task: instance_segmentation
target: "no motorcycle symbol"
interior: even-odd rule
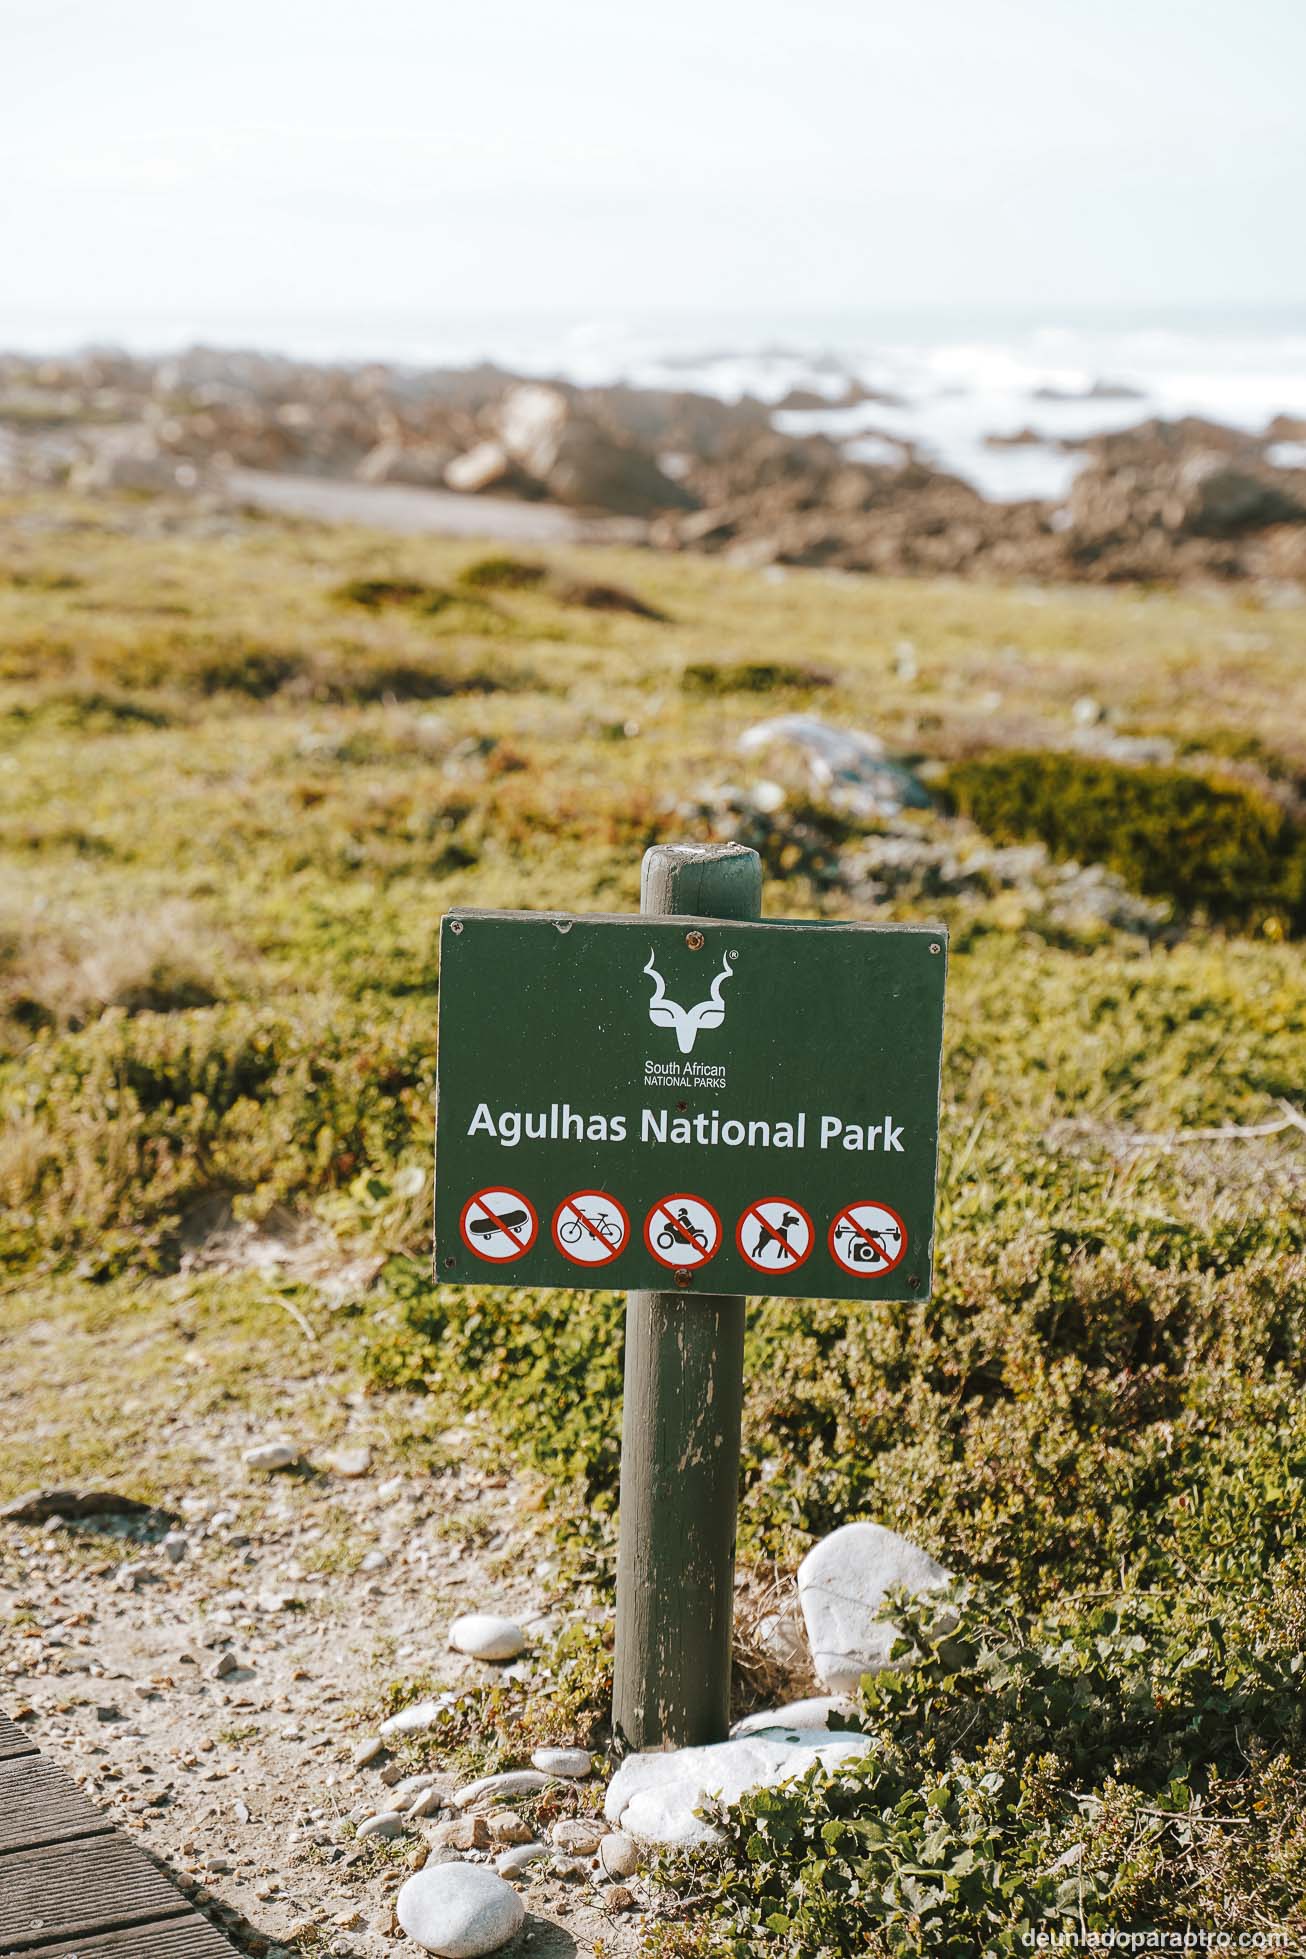
[[[907,1233],[902,1218],[890,1206],[870,1201],[861,1201],[846,1206],[836,1214],[829,1229],[828,1244],[832,1257],[842,1269],[858,1277],[880,1277],[894,1270],[906,1255]]]
[[[774,1197],[756,1201],[743,1212],[736,1227],[736,1244],[741,1257],[755,1270],[765,1273],[795,1270],[808,1258],[815,1242],[815,1231],[811,1217],[803,1207],[793,1199]]]
[[[534,1206],[524,1195],[508,1187],[490,1187],[474,1193],[463,1206],[460,1218],[460,1231],[464,1244],[477,1258],[494,1263],[505,1263],[530,1250],[538,1234],[539,1222]]]
[[[645,1243],[652,1256],[669,1269],[690,1269],[704,1265],[720,1248],[722,1237],[721,1219],[715,1209],[705,1200],[686,1193],[675,1193],[654,1204],[644,1224]]]

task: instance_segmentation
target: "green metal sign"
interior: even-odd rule
[[[442,921],[435,1267],[438,1278],[464,1283],[919,1299],[930,1293],[946,941],[939,927],[462,911]]]

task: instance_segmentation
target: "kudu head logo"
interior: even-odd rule
[[[649,1019],[655,1027],[675,1029],[681,1054],[690,1054],[698,1034],[702,1029],[719,1027],[724,1022],[725,1006],[720,993],[724,982],[732,976],[732,969],[727,958],[723,958],[722,968],[713,980],[709,997],[688,1009],[666,998],[665,982],[654,965],[654,953],[651,948],[648,962],[642,970],[653,979],[655,989],[649,1007]]]

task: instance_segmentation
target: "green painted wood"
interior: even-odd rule
[[[108,1832],[114,1827],[63,1772],[40,1755],[35,1753],[0,1762],[0,1853],[43,1846]]]
[[[743,1373],[744,1297],[635,1290],[627,1302],[613,1727],[621,1742],[634,1750],[723,1740],[729,1724],[732,1617]],[[761,865],[756,853],[737,846],[712,847],[654,847],[644,858],[641,909],[648,915],[756,919],[761,906]]]

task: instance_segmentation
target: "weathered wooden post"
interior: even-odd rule
[[[728,1729],[736,1520],[739,1476],[745,1298],[738,1295],[633,1291],[627,1301],[613,1727],[627,1745],[639,1749],[723,1740]],[[761,865],[756,851],[729,843],[721,846],[658,846],[645,853],[642,877],[641,916],[753,921],[760,915]],[[687,944],[711,954],[711,928],[687,932]]]

